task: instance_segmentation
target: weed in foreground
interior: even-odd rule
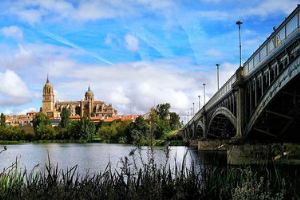
[[[77,172],[77,165],[67,170],[59,170],[58,166],[52,165],[48,156],[48,162],[44,167],[36,166],[36,168],[30,171],[25,170],[23,171],[18,170],[18,161],[13,165],[3,171],[0,175],[0,199],[129,199],[133,200],[138,199],[286,199],[299,198],[299,194],[297,188],[300,184],[299,179],[292,179],[293,174],[289,175],[284,174],[279,168],[274,166],[275,172],[270,170],[268,166],[262,166],[258,169],[248,166],[242,166],[238,168],[232,168],[228,167],[222,168],[209,165],[199,168],[193,162],[189,168],[185,165],[188,152],[185,155],[181,165],[174,165],[173,167],[166,161],[163,165],[159,166],[155,163],[155,153],[153,149],[149,147],[146,161],[142,159],[140,148],[133,149],[128,156],[120,160],[121,167],[113,170],[109,162],[104,172],[92,175],[87,172],[85,176],[79,176]],[[169,149],[166,148],[166,158],[169,158]],[[142,165],[136,163],[141,161]]]

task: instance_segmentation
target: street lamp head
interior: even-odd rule
[[[241,21],[237,21],[236,24],[239,25],[243,24],[243,22]]]

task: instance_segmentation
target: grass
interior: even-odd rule
[[[4,140],[0,140],[0,144],[2,145],[6,145],[19,144],[23,142],[24,141],[10,141]]]
[[[18,161],[13,165],[5,169],[0,175],[0,199],[112,199],[129,199],[133,200],[138,199],[299,199],[299,194],[300,180],[297,170],[284,170],[279,166],[274,164],[270,166],[265,165],[255,166],[241,166],[237,168],[212,166],[203,164],[199,167],[192,163],[191,167],[187,168],[185,164],[187,154],[185,155],[181,165],[176,165],[172,168],[167,163],[162,166],[156,166],[155,161],[154,152],[150,150],[148,160],[144,161],[140,155],[140,149],[136,148],[131,151],[129,155],[120,160],[122,166],[118,169],[112,169],[110,163],[107,164],[106,170],[98,174],[81,176],[77,175],[77,165],[66,170],[59,170],[60,167],[52,165],[48,157],[48,163],[43,167],[37,167],[30,171],[25,170],[21,172],[18,168]],[[137,159],[141,159],[143,165],[139,168],[136,163]],[[166,157],[169,158],[169,151],[166,147]]]

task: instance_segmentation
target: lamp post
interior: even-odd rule
[[[193,111],[192,113],[193,109],[191,107],[191,120],[193,117]]]
[[[221,65],[217,64],[216,63],[217,69],[217,79],[218,91],[219,89],[219,66]]]
[[[188,110],[187,121],[189,121],[189,112]]]
[[[195,115],[194,106],[194,101],[193,104],[193,115]]]
[[[241,47],[242,49],[241,42],[241,24],[243,24],[243,22],[241,21],[237,21],[236,23],[239,27],[239,43],[240,57],[240,68],[242,65],[242,56]]]
[[[204,100],[204,105],[202,106],[205,106],[205,85],[207,84],[203,83],[204,89],[204,98],[203,96]]]
[[[199,111],[200,109],[200,97],[202,96],[198,95],[199,99]]]

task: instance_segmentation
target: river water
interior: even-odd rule
[[[8,150],[0,154],[0,172],[14,163],[18,160],[18,167],[22,169],[32,170],[36,165],[43,166],[48,162],[48,154],[52,165],[58,165],[59,169],[67,170],[76,165],[78,165],[77,172],[81,175],[85,175],[87,172],[92,173],[104,172],[109,162],[113,170],[119,170],[123,165],[121,161],[128,157],[129,163],[133,164],[134,160],[138,167],[142,167],[143,163],[147,163],[152,157],[159,168],[160,167],[166,164],[172,168],[176,165],[181,166],[185,156],[186,167],[190,167],[192,162],[195,162],[196,166],[200,167],[206,164],[212,164],[215,154],[209,152],[200,154],[197,150],[192,150],[187,147],[169,147],[168,150],[164,147],[155,147],[153,151],[148,147],[142,147],[138,149],[134,146],[130,145],[116,144],[90,143],[58,143],[38,144],[26,143],[19,145],[6,145]],[[226,163],[223,155],[221,160],[221,162]],[[132,152],[135,149],[133,156],[129,156],[130,152]]]

